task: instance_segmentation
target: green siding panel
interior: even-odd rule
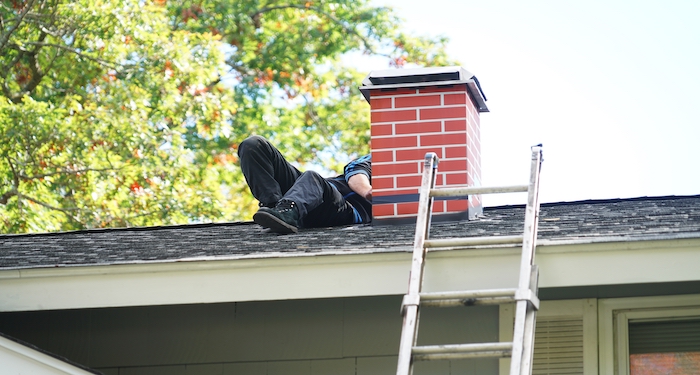
[[[92,368],[103,369],[110,374],[129,375],[148,374],[261,375],[284,374],[324,375],[346,375],[394,374],[402,319],[399,310],[402,296],[379,296],[350,298],[251,302],[239,303],[136,307],[30,312],[0,313],[0,331]],[[423,309],[419,340],[423,344],[498,341],[498,309],[495,305],[464,308]],[[416,374],[448,371],[455,374],[497,374],[497,361],[466,360],[448,362],[418,363]]]

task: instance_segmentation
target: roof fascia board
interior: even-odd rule
[[[285,258],[239,259],[81,267],[0,271],[0,311],[14,311],[227,302],[390,295],[405,294],[411,258],[410,251],[367,254],[324,255]],[[540,266],[540,284],[541,288],[599,285],[693,281],[700,280],[696,265],[700,263],[700,239],[670,240],[538,246],[536,263]],[[505,249],[484,249],[437,251],[428,253],[424,291],[514,287],[517,281],[520,247]]]
[[[2,336],[0,336],[0,363],[2,363],[3,373],[48,375],[59,374],[86,375],[94,375],[96,372],[89,372],[73,365]]]

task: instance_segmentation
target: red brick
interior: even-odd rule
[[[375,176],[372,180],[372,188],[375,189],[392,189],[395,187],[394,184],[394,178],[392,177],[379,177]]]
[[[420,120],[440,119],[455,118],[466,118],[466,107],[461,106],[459,107],[452,107],[434,108],[420,109]],[[373,119],[372,122],[376,122]],[[374,115],[374,111],[372,114]]]
[[[390,97],[379,98],[371,97],[370,100],[370,107],[373,109],[388,109],[393,108],[392,103],[392,98]]]
[[[394,161],[394,157],[393,152],[392,150],[388,150],[384,151],[373,151],[372,154],[372,161],[375,162],[389,162]]]
[[[452,200],[446,201],[447,205],[447,211],[450,212],[460,212],[467,211],[468,209],[469,204],[468,200],[464,199],[466,200]]]
[[[422,176],[420,175],[416,175],[412,176],[401,176],[397,177],[397,187],[399,188],[414,187],[419,187],[421,184]]]
[[[373,197],[388,196],[397,194],[394,188],[393,187],[389,189],[379,189],[373,186]],[[375,203],[380,204],[382,203],[379,200]]]
[[[432,212],[435,213],[440,213],[445,212],[445,201],[439,200],[441,201],[434,201],[433,204]]]
[[[434,87],[422,88],[419,91],[421,94],[426,93],[453,92],[462,91],[466,92],[466,84],[461,84],[459,85],[450,85]]]
[[[425,154],[428,152],[432,152],[436,153],[439,158],[442,158],[442,152],[441,148],[437,148],[421,148],[406,150],[396,150],[396,161],[406,161],[411,160],[420,161],[425,159]]]
[[[412,174],[419,173],[419,168],[417,162],[410,162],[408,163],[399,163],[385,164],[373,165],[373,176],[381,176],[383,177],[396,175],[401,174]]]
[[[466,104],[467,100],[467,94],[465,93],[461,93],[459,94],[445,94],[444,97],[444,105],[465,104]],[[375,108],[373,104],[371,108]]]
[[[408,147],[417,147],[417,136],[402,136],[400,137],[377,138],[372,139],[372,146],[373,150],[376,149],[399,148]]]
[[[467,157],[467,148],[466,144],[461,146],[451,147],[446,147],[445,150],[445,158],[463,158]]]
[[[415,94],[419,93],[417,89],[405,88],[399,89],[392,89],[370,90],[370,98],[386,96],[407,95]]]
[[[466,131],[467,129],[467,121],[465,120],[446,120],[445,123],[445,131]]]
[[[412,202],[408,203],[401,203],[397,204],[397,214],[401,215],[412,214],[416,214],[418,210],[418,203],[416,202]]]
[[[436,177],[436,186],[443,186],[443,175],[442,173],[438,173]]]
[[[396,134],[408,134],[419,133],[442,132],[442,126],[441,122],[437,121],[432,121],[430,122],[423,122],[401,123],[395,125],[396,129]]]
[[[395,98],[395,108],[419,107],[432,106],[437,106],[441,105],[441,95],[422,95],[420,96],[398,97]]]
[[[376,204],[372,206],[372,212],[374,217],[383,216],[394,216],[394,204]]]
[[[372,125],[371,126],[371,136],[373,137],[378,136],[389,135],[393,135],[393,125],[391,124],[374,124]]]
[[[385,122],[408,121],[413,121],[417,120],[416,111],[412,109],[410,110],[397,110],[371,111],[371,123]]]
[[[466,144],[466,133],[455,133],[453,134],[424,135],[420,135],[420,146],[438,146],[449,145]]]
[[[439,170],[443,172],[448,172],[467,171],[467,160],[442,160],[439,164]]]
[[[465,173],[447,174],[445,174],[446,181],[447,185],[464,185],[468,183],[467,180],[467,176],[466,171]]]

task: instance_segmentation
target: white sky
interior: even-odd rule
[[[478,78],[488,99],[487,104],[491,112],[482,114],[482,181],[485,186],[527,183],[528,178],[530,146],[543,142],[544,161],[541,188],[541,202],[668,195],[700,195],[700,48],[700,0],[581,0],[478,0],[371,0],[375,6],[391,6],[404,19],[406,30],[423,35],[445,35],[450,38],[449,53]],[[485,206],[526,203],[522,195],[484,196]]]

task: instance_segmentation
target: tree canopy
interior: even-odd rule
[[[237,165],[236,145],[250,133],[269,137],[289,159],[334,170],[351,157],[369,151],[369,108],[357,89],[366,72],[359,72],[352,66],[355,58],[370,56],[381,62],[377,69],[408,64],[439,66],[452,64],[444,50],[446,39],[414,36],[401,31],[401,21],[387,8],[374,7],[366,0],[305,1],[220,0],[216,1],[118,0],[13,0],[0,3],[0,232],[13,233],[240,220],[248,218],[256,206]]]

